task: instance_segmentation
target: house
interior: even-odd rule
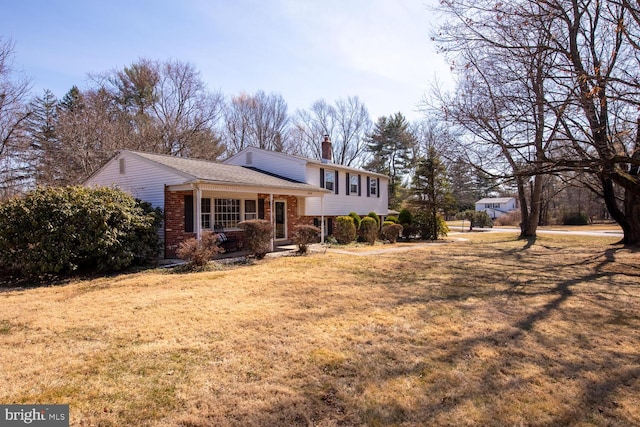
[[[475,211],[484,211],[493,219],[495,219],[505,215],[511,211],[517,209],[516,197],[504,197],[502,198],[483,198],[475,203]]]
[[[177,247],[183,241],[192,237],[200,238],[202,232],[222,227],[227,236],[242,241],[242,232],[237,223],[251,219],[266,219],[272,222],[274,229],[274,245],[288,242],[296,225],[303,224],[315,225],[322,229],[322,237],[332,234],[334,217],[354,212],[363,215],[373,211],[382,217],[388,216],[388,176],[331,163],[331,143],[326,136],[323,145],[323,160],[319,161],[250,147],[236,154],[223,163],[125,150],[119,151],[100,169],[84,182],[88,186],[115,186],[164,210],[164,222],[161,231],[165,258],[175,257]]]

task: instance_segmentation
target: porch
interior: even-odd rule
[[[233,186],[225,186],[217,184],[200,183],[184,185],[165,186],[165,258],[174,258],[181,242],[191,238],[200,238],[205,231],[221,233],[234,244],[226,244],[228,254],[242,251],[244,246],[243,231],[238,225],[242,220],[265,219],[272,223],[273,233],[272,248],[276,249],[281,246],[289,244],[295,226],[301,224],[313,225],[313,218],[304,216],[305,199],[311,197],[319,197],[322,201],[325,191],[317,191],[288,189],[286,193],[264,188]]]

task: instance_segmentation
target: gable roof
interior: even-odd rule
[[[319,192],[329,192],[316,186],[264,173],[244,167],[205,160],[178,157],[174,156],[125,150],[121,150],[109,161],[112,161],[122,153],[127,153],[144,159],[171,170],[184,177],[185,181],[181,183],[164,183],[168,184],[179,184],[200,182],[205,183],[242,186],[262,187],[285,190],[295,190]]]
[[[503,197],[501,198],[484,198],[475,202],[476,204],[481,203],[498,203],[500,204],[507,203],[510,201],[516,199],[513,197]]]
[[[242,155],[248,151],[259,151],[270,155],[279,157],[283,159],[295,160],[295,161],[318,166],[324,168],[329,168],[347,171],[350,172],[365,173],[369,175],[376,176],[388,179],[389,177],[386,175],[366,170],[329,162],[322,162],[321,160],[313,159],[301,156],[268,150],[267,150],[251,146],[253,147],[248,147],[231,156],[223,162],[225,163],[233,159]]]

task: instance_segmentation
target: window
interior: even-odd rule
[[[240,199],[215,199],[215,224],[220,225],[224,228],[235,228],[240,221]]]
[[[255,200],[245,200],[244,203],[244,219],[246,220],[250,220],[257,219],[258,215],[257,208],[257,201]]]
[[[324,188],[328,190],[333,191],[335,187],[335,173],[334,171],[326,170],[324,174]]]
[[[359,176],[355,175],[351,176],[350,175],[349,189],[349,193],[354,195],[358,195],[359,191]]]
[[[486,203],[485,206],[486,209],[498,209],[500,208],[500,204],[498,203]]]
[[[211,229],[211,199],[207,198],[201,198],[201,224],[203,229]]]
[[[378,188],[377,179],[373,179],[373,177],[370,181],[370,191],[369,191],[371,196],[377,196],[378,192]]]

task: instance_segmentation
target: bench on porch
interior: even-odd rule
[[[224,227],[220,224],[214,224],[214,232],[218,238],[219,246],[223,248],[227,252],[233,252],[238,250],[238,239],[234,236],[230,234],[224,232]]]

